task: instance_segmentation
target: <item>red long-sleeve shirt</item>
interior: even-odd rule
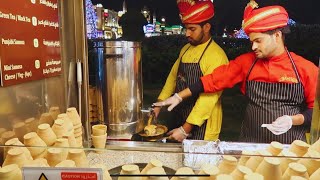
[[[202,85],[203,83],[204,92],[208,93],[220,91],[226,88],[230,88],[239,83],[241,83],[241,92],[245,95],[245,84],[246,76],[250,68],[256,57],[254,53],[247,53],[238,57],[234,60],[230,61],[229,65],[223,65],[215,69],[211,74],[201,77]],[[267,59],[259,59],[253,68],[247,80],[251,80],[263,82],[278,83],[278,82],[287,83],[297,83],[298,81],[297,77],[295,73],[291,62],[286,52],[278,56]],[[318,73],[318,69],[313,63],[294,53],[290,52],[296,66],[302,84],[304,88],[304,93],[306,102],[308,108],[313,108],[314,104]]]

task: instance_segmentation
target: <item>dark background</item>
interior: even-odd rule
[[[303,24],[320,24],[320,5],[319,1],[315,0],[256,0],[260,7],[271,5],[280,5],[284,6],[287,10],[291,18],[298,23]],[[226,26],[229,31],[231,31],[235,28],[240,29],[242,20],[243,12],[244,8],[249,1],[250,0],[214,0],[215,11],[216,31],[221,32]],[[170,25],[177,24],[181,23],[178,13],[178,9],[176,5],[176,0],[126,0],[126,2],[130,1],[129,4],[133,3],[136,7],[141,8],[146,5],[151,12],[152,15],[155,10],[158,22],[162,15],[166,17],[166,22]],[[99,3],[103,4],[104,8],[111,9],[118,11],[122,10],[123,0],[92,0],[93,4]]]

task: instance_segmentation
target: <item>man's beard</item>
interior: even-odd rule
[[[200,35],[200,38],[197,38],[200,40],[195,40],[191,38],[188,38],[189,43],[194,46],[196,46],[200,44],[202,44],[202,40],[204,37],[203,31]]]

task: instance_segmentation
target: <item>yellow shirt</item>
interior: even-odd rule
[[[197,100],[195,105],[193,108],[186,121],[191,124],[201,126],[207,118],[207,125],[204,140],[214,140],[218,139],[221,128],[222,118],[222,108],[220,98],[222,91],[215,93],[202,93]],[[200,57],[206,46],[209,42],[209,39],[207,42],[197,46],[191,46],[188,50],[186,49],[191,45],[189,44],[186,45],[181,49],[179,57],[176,61],[171,70],[168,76],[165,84],[158,98],[158,99],[163,100],[169,97],[174,93],[176,85],[176,78],[181,56],[186,50],[188,51],[183,55],[182,60],[183,63],[194,63],[198,62]],[[221,65],[228,63],[228,59],[225,53],[221,47],[213,41],[212,42],[204,54],[200,62],[200,66],[201,70],[204,75],[210,74],[215,68]]]

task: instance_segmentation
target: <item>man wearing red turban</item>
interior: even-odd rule
[[[289,144],[297,139],[304,140],[306,131],[310,128],[312,116],[312,109],[314,105],[318,69],[314,64],[300,56],[288,51],[284,43],[285,34],[290,31],[287,25],[288,19],[288,14],[284,8],[280,6],[271,6],[259,8],[256,2],[251,0],[245,8],[242,27],[249,36],[252,46],[252,52],[241,55],[227,65],[223,65],[215,69],[211,74],[201,77],[200,81],[162,102],[154,105],[170,105],[168,110],[172,109],[183,99],[189,96],[197,94],[201,92],[209,93],[218,92],[226,88],[230,88],[239,83],[241,86],[241,92],[248,98],[248,103],[245,114],[245,118],[242,125],[240,141],[253,142],[269,143],[273,141]]]
[[[212,19],[214,15],[214,8],[211,1],[185,0],[178,0],[177,4],[180,11],[180,17],[186,29],[186,36],[189,42],[181,49],[179,57],[176,61],[172,68],[164,86],[158,98],[159,101],[163,100],[180,91],[186,88],[198,80],[202,76],[210,73],[218,66],[228,63],[227,57],[224,52],[211,38],[212,23]],[[222,111],[220,99],[221,92],[209,94],[205,93],[193,97],[182,103],[175,109],[173,114],[174,118],[174,125],[170,128],[174,130],[168,132],[170,136],[177,141],[181,141],[186,138],[204,140],[216,140],[220,133],[222,117]],[[154,111],[157,117],[160,111],[160,107],[155,107]],[[171,120],[168,124],[173,123]]]

